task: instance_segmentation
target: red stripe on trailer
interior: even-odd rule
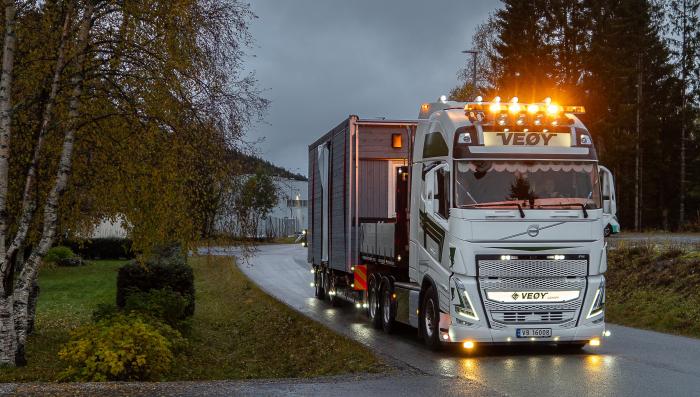
[[[354,268],[354,290],[367,290],[367,265],[356,265]]]

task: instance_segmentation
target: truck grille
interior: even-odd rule
[[[503,328],[511,325],[550,324],[560,328],[569,328],[574,327],[579,316],[585,295],[588,269],[588,261],[586,257],[575,259],[570,256],[563,260],[546,259],[546,256],[527,256],[509,260],[501,260],[493,256],[477,259],[479,287],[489,321],[492,328]],[[580,291],[578,299],[566,302],[550,302],[507,303],[491,301],[486,298],[488,291],[552,291],[555,290],[575,290]]]
[[[587,259],[577,259],[555,260],[542,259],[506,260],[488,259],[478,261],[479,275],[487,277],[545,277],[568,276],[583,276],[587,275],[588,263]]]

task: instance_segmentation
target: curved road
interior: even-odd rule
[[[445,379],[454,378],[455,384],[472,384],[479,394],[501,394],[513,396],[659,396],[685,396],[700,395],[700,340],[674,336],[613,325],[608,328],[613,332],[600,348],[585,348],[582,352],[565,354],[552,347],[527,347],[519,348],[478,346],[476,352],[469,353],[456,349],[435,353],[428,350],[417,340],[414,330],[407,327],[399,331],[397,335],[387,335],[372,328],[361,313],[349,304],[337,309],[314,298],[310,284],[313,280],[306,259],[306,250],[297,245],[265,245],[255,255],[245,260],[239,260],[239,266],[243,272],[267,292],[296,310],[368,346],[391,364],[396,365],[402,372],[440,380],[437,384],[444,384]],[[209,251],[214,255],[238,255],[236,250],[220,248]]]

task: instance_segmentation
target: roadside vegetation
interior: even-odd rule
[[[117,309],[117,274],[129,261],[90,261],[79,267],[44,266],[41,270],[39,281],[41,292],[38,304],[35,330],[29,340],[27,353],[28,366],[3,369],[0,373],[0,382],[53,381],[75,379],[107,379],[85,371],[80,361],[99,349],[122,352],[130,349],[121,343],[119,335],[131,334],[139,338],[138,348],[156,359],[154,368],[132,367],[129,373],[131,379],[144,378],[154,380],[197,380],[299,377],[380,371],[386,368],[372,353],[359,344],[337,334],[295,312],[258,289],[235,267],[232,258],[203,256],[189,259],[194,275],[196,298],[195,313],[184,322],[177,321],[177,315],[168,321],[162,319],[164,314],[180,312],[171,310],[159,314],[160,320],[143,314],[153,310],[153,302],[172,301],[170,294],[138,293],[130,306],[128,297],[124,303],[129,310]],[[58,357],[63,349],[64,360]],[[183,305],[167,305],[176,308]]]
[[[700,337],[700,264],[700,251],[697,247],[668,245],[662,246],[651,244],[631,247],[621,243],[617,248],[610,250],[608,256],[606,321],[617,324],[694,337]]]

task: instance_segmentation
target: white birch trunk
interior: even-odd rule
[[[38,164],[52,117],[53,111],[62,73],[66,64],[66,57],[65,53],[67,40],[70,29],[70,25],[74,2],[70,1],[65,17],[53,76],[49,95],[42,116],[40,129],[34,151],[33,157],[29,167],[25,181],[22,200],[22,211],[18,223],[18,230],[12,242],[7,250],[6,257],[10,260],[13,258],[17,250],[24,244],[36,207],[35,201],[32,196]]]
[[[11,276],[8,271],[11,264],[6,256],[6,249],[5,242],[6,238],[7,210],[6,202],[9,183],[8,175],[9,169],[9,149],[11,134],[12,107],[11,98],[15,43],[15,24],[16,8],[13,0],[6,0],[4,4],[5,18],[5,27],[2,60],[2,65],[0,71],[0,278],[0,366],[14,365],[16,361],[16,335],[13,317],[13,306],[10,286],[12,282],[7,278]]]
[[[39,264],[54,241],[58,217],[59,200],[66,188],[72,165],[72,157],[81,96],[84,76],[82,70],[85,61],[94,7],[93,2],[87,2],[78,39],[79,53],[77,59],[77,65],[80,70],[72,80],[73,90],[69,103],[69,117],[67,129],[65,133],[59,165],[54,184],[45,202],[42,234],[38,244],[25,263],[17,280],[14,292],[13,313],[16,336],[17,363],[24,363],[24,350],[28,334],[29,316],[29,299],[32,286],[37,278]]]

